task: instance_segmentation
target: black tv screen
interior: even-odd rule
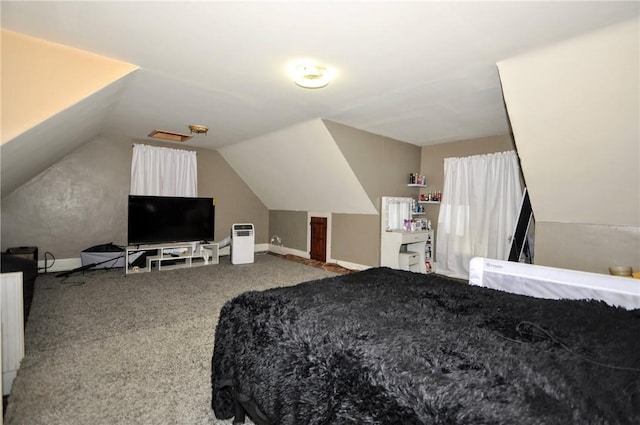
[[[215,207],[213,203],[213,198],[177,197],[153,196],[129,195],[128,208],[128,245],[193,241],[214,241]]]

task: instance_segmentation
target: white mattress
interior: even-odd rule
[[[476,257],[470,261],[470,284],[539,298],[554,299],[593,299],[603,301],[610,305],[622,307],[626,309],[640,309],[640,279],[607,275],[527,264]]]

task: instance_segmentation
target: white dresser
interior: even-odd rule
[[[407,232],[399,231],[383,231],[381,234],[381,266],[423,273],[427,272],[425,261],[425,248],[427,240],[433,240],[433,230]]]

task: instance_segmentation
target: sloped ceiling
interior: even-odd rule
[[[1,138],[2,144],[12,139],[132,72],[138,67],[124,62],[2,29],[2,100],[3,104]]]
[[[377,214],[377,211],[324,124],[319,118],[256,138],[219,149],[221,154],[259,197],[269,210],[283,210],[327,212],[361,214]]]
[[[32,2],[4,1],[0,3],[1,27],[141,67],[121,82],[74,104],[74,111],[66,110],[2,145],[2,196],[82,143],[103,134],[144,140],[153,128],[186,133],[190,123],[209,125],[209,134],[192,138],[186,145],[214,149],[224,148],[265,137],[273,146],[275,157],[288,157],[287,144],[279,144],[269,135],[320,118],[420,146],[509,132],[496,65],[499,60],[639,15],[638,2],[268,2],[166,2],[54,1]],[[294,85],[286,71],[292,60],[308,56],[337,68],[337,79],[322,90],[304,90]],[[298,161],[325,167],[324,175],[334,172],[329,149],[323,151],[327,158],[313,156],[312,151],[298,151]],[[265,203],[277,208],[288,204],[265,189]],[[242,155],[233,155],[236,165],[253,182],[252,167],[239,165]],[[2,92],[3,111],[13,106]],[[361,188],[353,188],[353,199],[360,196]],[[28,164],[23,171],[9,164]],[[353,208],[366,210],[365,203]],[[59,133],[50,132],[48,127],[59,129]]]
[[[1,134],[2,148],[0,158],[1,171],[0,188],[3,197],[17,188],[101,132],[104,125],[104,119],[119,100],[128,75],[136,70],[137,66],[9,31],[2,29],[2,123]]]
[[[93,139],[102,131],[104,124],[102,117],[109,114],[117,102],[129,76],[125,77],[39,124],[2,145],[0,153],[0,166],[1,170],[0,189],[3,198],[51,166],[86,142]]]
[[[1,27],[139,66],[143,72],[130,83],[114,114],[102,118],[110,123],[103,131],[143,140],[155,128],[185,133],[189,123],[209,125],[210,133],[187,142],[200,147],[217,148],[257,137],[319,117],[418,146],[506,133],[509,129],[495,63],[507,57],[639,15],[637,2],[588,1],[584,2],[470,2],[406,1],[372,2],[350,1],[240,1],[170,2],[146,1],[124,2],[99,1],[1,1]],[[288,64],[302,57],[310,57],[336,68],[337,78],[323,90],[298,89],[288,74]]]
[[[499,66],[522,167],[525,174],[537,222],[577,223],[600,225],[640,226],[640,23],[636,20],[630,20],[500,62]],[[557,96],[554,102],[548,101],[551,96]],[[635,253],[640,260],[640,249]]]

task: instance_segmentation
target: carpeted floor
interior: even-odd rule
[[[25,356],[11,392],[5,416],[5,424],[43,425],[130,424],[232,424],[214,418],[210,407],[211,395],[210,370],[214,331],[220,309],[227,300],[245,291],[288,285],[348,272],[344,270],[328,271],[317,265],[313,267],[277,256],[256,255],[254,264],[231,265],[228,257],[222,257],[219,265],[158,272],[124,275],[123,270],[99,270],[57,279],[53,274],[37,277],[34,301],[25,332]]]

